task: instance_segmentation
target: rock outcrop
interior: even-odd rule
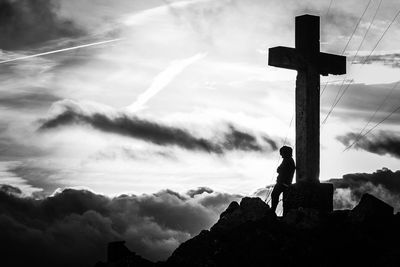
[[[98,262],[94,267],[134,267],[132,266],[149,267],[154,266],[154,263],[145,259],[133,252],[128,249],[125,245],[125,241],[117,241],[108,243],[107,254],[107,263],[102,262]]]
[[[267,204],[258,198],[243,198],[240,203],[232,202],[226,210],[222,213],[218,222],[209,230],[204,230],[197,236],[181,244],[165,262],[153,263],[146,261],[145,263],[135,262],[130,265],[117,265],[121,266],[191,266],[196,267],[231,266],[400,266],[400,214],[393,215],[393,208],[371,195],[365,195],[357,206],[352,210],[343,210],[323,213],[313,209],[301,209],[291,210],[283,217],[277,217]]]

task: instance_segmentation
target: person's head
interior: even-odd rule
[[[281,147],[279,151],[281,156],[283,157],[281,158],[288,158],[292,157],[292,153],[293,151],[291,147],[287,146],[282,146],[284,147]]]

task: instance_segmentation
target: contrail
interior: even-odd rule
[[[148,89],[137,97],[136,101],[127,107],[127,111],[135,112],[140,110],[144,108],[145,104],[153,97],[163,89],[178,75],[186,68],[197,61],[204,58],[208,53],[199,53],[189,58],[178,60],[172,61],[170,65],[163,71],[156,76]]]
[[[89,47],[93,46],[100,45],[108,43],[115,42],[123,40],[123,38],[117,38],[119,39],[115,39],[104,41],[98,42],[82,45],[66,48],[42,53],[31,55],[19,57],[17,58],[0,61],[0,64],[22,60],[38,57],[47,55],[59,53],[72,50]]]

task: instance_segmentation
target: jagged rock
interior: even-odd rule
[[[130,251],[125,245],[125,241],[117,241],[108,243],[107,256],[107,263],[101,262],[96,263],[95,267],[134,267],[132,266],[139,267],[150,267],[156,265],[152,262],[147,260],[138,255],[134,252]]]
[[[398,227],[400,216],[391,215],[377,224],[369,224],[362,221],[355,223],[349,218],[352,211],[336,211],[328,213],[318,210],[301,208],[290,211],[280,220],[271,214],[269,208],[265,207],[261,200],[251,199],[245,199],[239,204],[235,202],[231,204],[214,227],[209,231],[204,231],[194,238],[182,244],[166,262],[166,266],[192,266],[196,267],[217,266],[347,266],[400,266],[399,252],[400,248],[400,231]],[[359,209],[370,202],[368,199],[361,202]],[[384,214],[389,214],[388,210],[385,208]],[[338,252],[340,256],[335,256]],[[346,257],[340,255],[344,253]]]
[[[352,210],[335,211],[328,213],[310,209],[303,209],[291,210],[282,218],[277,218],[268,206],[259,198],[244,198],[240,203],[234,202],[222,213],[219,220],[209,231],[205,230],[195,237],[183,243],[177,248],[166,262],[144,265],[136,262],[136,267],[147,266],[178,267],[270,266],[325,266],[329,267],[340,266],[400,266],[400,214],[393,215],[393,209],[375,198],[367,195],[361,201],[357,207]],[[371,216],[380,220],[370,221]],[[116,265],[100,265],[104,266],[118,266]]]
[[[220,216],[219,220],[211,229],[211,231],[218,232],[228,231],[248,221],[255,221],[267,215],[275,216],[275,214],[266,203],[259,198],[254,198],[246,197],[241,200],[240,205],[235,201],[231,203],[228,207]]]
[[[255,225],[272,225],[277,222],[277,218],[275,214],[266,203],[259,198],[252,198],[246,197],[241,200],[240,205],[236,202],[232,202],[227,209],[222,213],[218,222],[212,227],[210,231],[203,231],[197,236],[181,245],[172,255],[167,262],[168,266],[245,266],[246,263],[253,261],[258,262],[263,255],[260,249],[262,246],[256,245],[265,241],[268,235],[263,231],[251,231],[254,229],[262,229]],[[231,254],[246,256],[239,259]],[[255,246],[246,246],[254,241]]]
[[[381,200],[367,193],[362,196],[361,200],[357,206],[351,211],[350,216],[353,221],[359,221],[357,222],[368,220],[381,220],[389,217],[393,215],[394,211],[393,207],[389,205]]]
[[[114,262],[119,261],[119,260],[128,258],[134,255],[134,253],[129,250],[125,245],[125,241],[114,241],[116,242],[111,242],[108,244],[107,255],[107,262]]]

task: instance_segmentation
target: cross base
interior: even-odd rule
[[[333,212],[333,184],[327,183],[317,183],[303,182],[299,182],[289,186],[289,188],[284,192],[283,197],[283,215],[287,214],[288,211],[293,209],[304,208],[309,208],[317,210],[323,212]]]

